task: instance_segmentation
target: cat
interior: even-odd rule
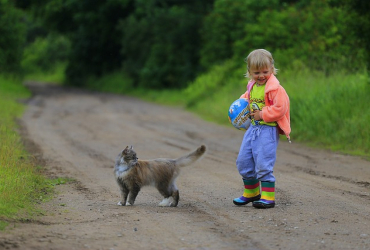
[[[157,189],[164,197],[163,201],[159,203],[159,206],[177,207],[179,200],[179,191],[175,183],[176,179],[180,172],[180,167],[190,165],[202,157],[206,150],[206,146],[202,145],[194,151],[184,156],[174,159],[161,158],[150,160],[139,160],[132,146],[128,146],[123,150],[119,154],[116,159],[114,173],[121,192],[122,200],[117,205],[125,206],[126,205],[134,205],[135,200],[140,190],[144,186],[151,185],[156,187]]]

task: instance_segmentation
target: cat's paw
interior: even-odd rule
[[[128,201],[125,203],[124,203],[121,201],[120,200],[117,204],[117,205],[122,206],[129,206],[134,205],[128,202]]]
[[[158,205],[158,206],[165,207],[171,207],[174,202],[174,201],[173,197],[168,197],[170,198],[164,198]]]

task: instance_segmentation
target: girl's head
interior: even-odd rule
[[[262,71],[266,69],[268,69],[272,74],[276,75],[278,70],[274,67],[274,60],[271,53],[268,51],[264,49],[258,49],[253,51],[249,54],[245,60],[247,64],[247,70],[246,77],[251,78],[253,78],[253,72],[258,71]]]

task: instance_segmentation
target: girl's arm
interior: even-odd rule
[[[274,122],[279,120],[285,116],[286,112],[288,112],[289,108],[289,98],[284,88],[280,87],[274,92],[276,93],[271,93],[272,100],[272,104],[265,106],[260,113],[260,115],[265,122]]]
[[[239,99],[247,99],[248,97],[248,91],[247,91],[241,95]]]

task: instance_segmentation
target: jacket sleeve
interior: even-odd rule
[[[266,122],[274,122],[279,120],[283,118],[288,111],[289,113],[289,98],[284,88],[283,87],[279,87],[278,89],[270,93],[269,94],[269,100],[266,101],[270,102],[270,104],[265,106],[262,110],[262,119]]]

